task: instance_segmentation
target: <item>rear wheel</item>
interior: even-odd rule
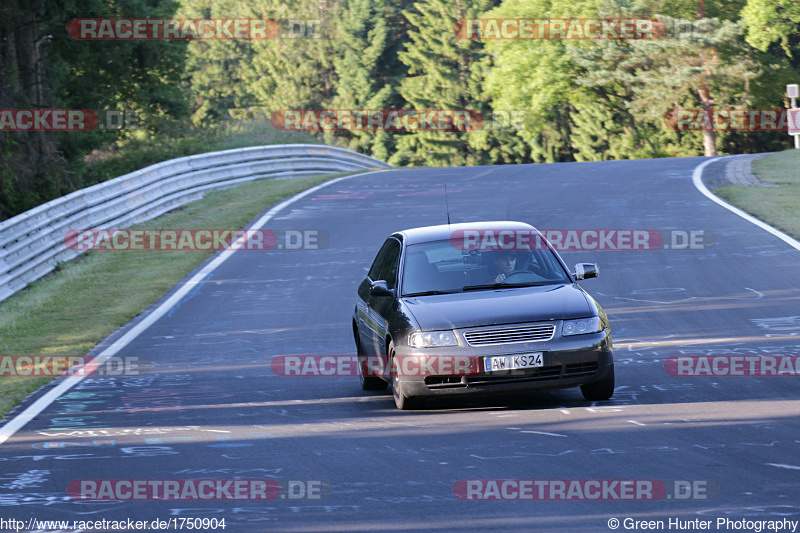
[[[390,342],[388,350],[388,354],[392,367],[391,375],[392,383],[392,390],[395,403],[397,408],[401,410],[411,410],[418,409],[422,403],[420,398],[406,396],[403,390],[402,383],[398,376],[399,373],[397,367],[393,343]]]
[[[363,390],[384,390],[389,385],[386,381],[378,377],[366,375],[368,369],[367,360],[368,356],[365,355],[360,343],[357,332],[356,333],[356,345],[357,351],[360,383]]]
[[[601,381],[583,385],[581,385],[581,391],[585,399],[589,401],[602,401],[610,399],[613,395],[615,386],[615,380],[613,367],[612,365],[609,375]]]

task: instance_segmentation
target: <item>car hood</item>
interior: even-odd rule
[[[453,329],[489,325],[580,318],[594,315],[598,312],[589,301],[586,294],[575,284],[470,291],[451,294],[406,298],[403,300],[421,328],[425,330]]]

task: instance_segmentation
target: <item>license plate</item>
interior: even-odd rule
[[[494,356],[488,356],[484,357],[484,368],[486,372],[521,369],[530,368],[534,368],[543,366],[543,352],[535,352],[535,353],[512,355]]]

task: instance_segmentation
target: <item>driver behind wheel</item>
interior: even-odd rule
[[[516,269],[517,257],[515,253],[510,251],[497,251],[493,253],[493,264],[497,273],[495,277],[490,280],[487,284],[502,283],[506,276]]]

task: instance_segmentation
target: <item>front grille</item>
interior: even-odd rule
[[[553,338],[555,330],[555,324],[541,324],[537,325],[530,325],[489,329],[471,330],[464,333],[464,337],[471,346],[483,346],[508,344],[537,341],[547,341]]]

